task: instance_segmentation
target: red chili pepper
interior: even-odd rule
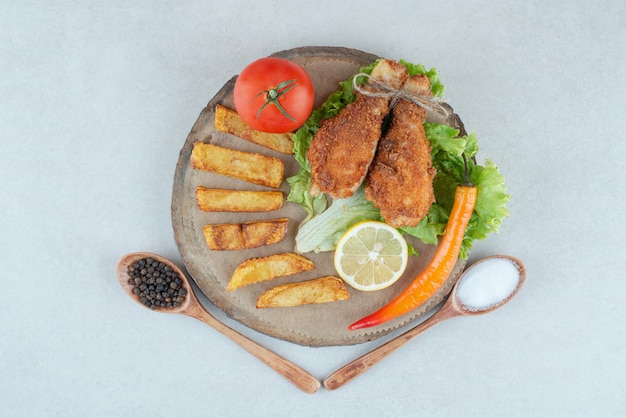
[[[420,273],[406,289],[388,304],[377,311],[361,319],[349,326],[350,331],[379,325],[411,311],[421,305],[436,293],[450,275],[457,261],[466,229],[474,209],[477,195],[477,188],[473,185],[460,185],[456,187],[454,203],[443,237],[432,260],[422,273]]]

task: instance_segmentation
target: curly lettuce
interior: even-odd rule
[[[432,204],[426,217],[415,227],[398,228],[400,232],[413,236],[428,244],[437,244],[439,238],[444,232],[453,203],[456,186],[465,181],[464,154],[469,164],[469,180],[476,185],[478,192],[475,209],[466,231],[460,254],[461,259],[467,258],[474,242],[483,239],[490,233],[497,233],[503,220],[509,213],[505,205],[509,200],[503,177],[494,163],[488,160],[481,166],[475,162],[478,146],[475,134],[460,137],[457,129],[441,124],[425,123],[424,128],[432,149],[431,153],[433,164],[437,171],[433,184],[436,202]],[[317,252],[334,250],[340,237],[355,223],[366,220],[383,221],[379,210],[365,198],[364,187],[359,188],[352,197],[344,199],[334,199],[329,207],[329,199],[323,194],[310,196],[311,176],[310,167],[306,154],[312,139],[324,119],[336,116],[342,109],[355,100],[351,79],[339,83],[339,90],[329,96],[322,106],[314,111],[306,122],[294,135],[294,155],[301,168],[297,174],[287,179],[291,187],[287,200],[299,205],[308,215],[300,225],[296,238],[296,251],[303,253],[311,251]],[[426,70],[425,66],[400,60],[411,75],[424,74],[430,78],[432,94],[441,98],[444,88],[435,69]],[[362,73],[370,74],[377,62],[361,69]],[[356,82],[365,84],[365,76]],[[412,255],[418,253],[411,248]]]

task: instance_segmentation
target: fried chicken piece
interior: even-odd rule
[[[385,221],[394,227],[415,226],[425,217],[434,201],[433,180],[436,173],[431,160],[431,148],[423,127],[426,116],[426,110],[407,100],[401,98],[392,111],[391,125],[384,138],[379,141],[376,156],[368,174],[365,192],[366,198],[379,208]],[[430,81],[425,75],[412,76],[403,84],[404,91],[418,95],[430,95]]]
[[[355,101],[347,106],[335,117],[324,120],[312,140],[307,155],[311,167],[312,181],[310,192],[313,196],[323,192],[334,198],[344,198],[352,196],[364,180],[375,153],[381,134],[382,123],[389,110],[390,99],[383,97],[371,97],[357,92]],[[381,60],[372,71],[371,77],[396,89],[400,88],[408,75],[406,68],[400,63],[390,60]],[[372,80],[362,88],[373,92]]]

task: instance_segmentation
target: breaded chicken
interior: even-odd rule
[[[435,201],[433,187],[433,179],[436,173],[431,160],[431,148],[423,127],[426,116],[426,110],[407,100],[400,99],[392,111],[391,125],[384,138],[379,142],[375,159],[371,166],[366,182],[366,198],[374,203],[387,223],[395,227],[408,226],[416,226],[427,214],[431,205]],[[409,77],[403,87],[405,91],[420,95],[430,95],[430,81],[425,75]]]
[[[312,140],[307,155],[311,167],[312,181],[310,192],[313,196],[322,191],[334,198],[344,198],[352,196],[364,180],[375,154],[378,142],[381,136],[382,123],[389,110],[390,99],[385,97],[371,97],[357,92],[355,101],[347,106],[335,117],[324,120]],[[396,89],[400,88],[408,76],[406,68],[398,62],[390,60],[381,60],[372,71],[371,77]],[[364,86],[364,90],[373,90],[370,79],[369,85]]]

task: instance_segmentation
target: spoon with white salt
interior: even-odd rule
[[[526,273],[525,268],[521,261],[513,257],[502,255],[496,255],[482,259],[475,263],[462,274],[446,301],[439,310],[426,320],[413,328],[340,368],[323,381],[323,386],[329,390],[333,390],[339,388],[363,373],[400,347],[431,327],[443,321],[454,317],[485,314],[501,307],[513,298],[520,290],[525,280]]]

